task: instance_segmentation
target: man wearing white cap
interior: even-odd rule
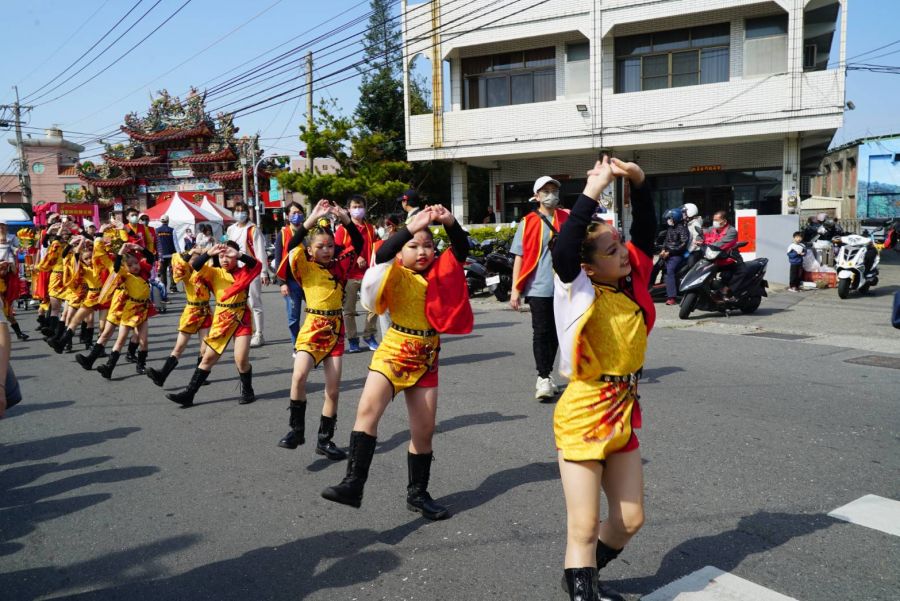
[[[551,375],[558,347],[553,310],[553,273],[550,249],[551,241],[559,232],[569,215],[567,210],[558,208],[560,201],[559,194],[560,182],[548,176],[542,176],[535,181],[533,189],[534,195],[530,200],[537,203],[535,210],[526,214],[519,224],[511,248],[512,254],[516,255],[513,270],[513,284],[510,301],[512,308],[518,311],[521,307],[522,297],[529,304],[532,316],[533,338],[533,351],[538,375],[535,390],[535,399],[550,399],[556,394],[556,388]]]

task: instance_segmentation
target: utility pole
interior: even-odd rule
[[[243,203],[248,204],[249,197],[248,186],[247,167],[249,160],[247,156],[248,149],[246,139],[244,139],[241,144],[241,152],[240,161],[242,172]]]
[[[17,86],[14,86],[16,97],[16,102],[12,105],[0,105],[0,109],[10,110],[13,114],[13,122],[15,127],[16,139],[16,143],[18,154],[19,180],[20,188],[23,200],[30,205],[32,204],[32,198],[28,163],[25,154],[21,127],[22,123],[21,114],[23,110],[28,111],[32,110],[34,106],[21,106]]]
[[[255,214],[255,219],[257,226],[261,232],[261,225],[262,213],[258,187],[258,177],[257,173],[258,167],[256,151],[258,142],[259,134],[256,134],[253,139],[253,144],[251,148],[251,165],[253,165],[253,177],[254,199],[253,203]]]
[[[308,52],[306,57],[307,69],[307,120],[308,130],[311,130],[313,126],[313,59],[312,52]],[[307,147],[307,162],[308,172],[312,174],[314,167],[314,158]]]

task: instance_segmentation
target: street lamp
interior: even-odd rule
[[[258,185],[258,169],[260,164],[265,160],[276,158],[286,158],[291,159],[290,155],[274,155],[267,157],[261,157],[255,164],[253,170],[254,196],[254,206],[256,213],[256,220],[257,228],[261,229],[261,219],[262,213],[260,205]],[[242,164],[245,159],[242,156]]]

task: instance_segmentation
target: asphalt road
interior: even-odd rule
[[[235,370],[227,353],[190,410],[165,401],[161,390],[124,363],[110,382],[80,369],[70,356],[55,356],[40,339],[14,344],[13,362],[27,398],[0,425],[0,600],[79,599],[354,600],[565,599],[558,587],[565,541],[565,514],[552,440],[552,405],[534,402],[529,316],[506,310],[489,300],[476,300],[476,330],[470,335],[444,338],[441,365],[441,394],[431,492],[455,512],[448,521],[430,523],[405,510],[407,419],[402,400],[388,408],[361,511],[334,505],[318,497],[322,488],[340,480],[346,467],[315,456],[311,444],[289,452],[274,445],[286,430],[290,357],[280,298],[273,287],[265,292],[269,344],[252,354],[258,403],[239,407]],[[890,281],[873,298],[838,301],[834,291],[770,297],[757,317],[702,318],[680,323],[671,308],[660,307],[660,327],[652,333],[641,389],[644,423],[640,436],[645,464],[647,522],[624,554],[603,572],[612,585],[635,600],[709,564],[797,600],[892,600],[900,597],[900,537],[828,517],[827,513],[868,493],[900,500],[898,369],[846,363],[873,353],[900,362],[900,337],[877,312],[889,306]],[[337,441],[346,446],[368,359],[365,353],[347,357]],[[151,364],[160,365],[172,343],[182,297],[178,296],[169,313],[152,320]],[[322,370],[311,375],[310,416],[321,408]],[[194,366],[187,360],[170,376],[169,389],[185,385]],[[314,438],[314,419],[308,419],[307,440]],[[787,333],[786,339],[746,335]]]

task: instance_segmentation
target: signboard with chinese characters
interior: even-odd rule
[[[177,178],[188,178],[194,176],[193,169],[189,168],[172,168],[169,173],[170,177]]]
[[[152,185],[147,186],[147,193],[154,193],[184,191],[198,191],[221,190],[223,186],[220,182],[206,181],[183,181],[165,180]]]
[[[169,151],[167,155],[169,161],[176,161],[195,154],[193,150],[178,150],[176,151]]]
[[[696,165],[690,167],[689,171],[692,173],[718,172],[723,171],[723,165]]]

